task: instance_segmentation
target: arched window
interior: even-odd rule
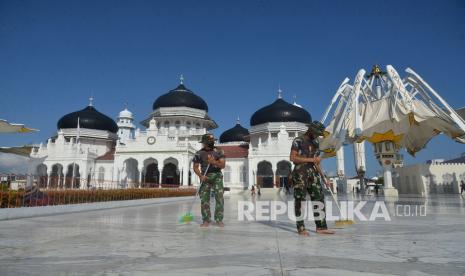
[[[162,184],[180,185],[180,172],[177,165],[178,163],[177,159],[172,158],[168,158],[168,159],[164,161],[165,164],[162,171]]]
[[[176,129],[179,129],[180,127],[180,123],[181,125],[180,121],[176,121],[175,124]]]
[[[224,171],[223,169],[224,178],[224,182],[226,183],[230,183],[231,181],[231,167],[229,166],[225,166]]]
[[[167,128],[169,128],[170,123],[168,122],[170,121],[165,121],[164,123],[164,127]]]
[[[273,188],[274,184],[274,174],[271,163],[267,161],[262,161],[257,164],[257,185],[258,185],[263,188]]]
[[[99,184],[103,184],[105,176],[105,171],[104,167],[100,167],[98,173],[98,182]]]
[[[283,160],[277,163],[276,177],[277,176],[278,178],[280,188],[281,187],[288,187],[289,179],[289,174],[290,176],[292,166],[290,162],[285,160]]]
[[[196,129],[200,129],[201,127],[200,123],[196,123]]]

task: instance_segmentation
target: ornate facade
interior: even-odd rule
[[[198,178],[193,174],[191,161],[195,153],[202,146],[198,141],[202,135],[218,127],[215,121],[209,116],[207,103],[184,85],[182,78],[179,86],[157,98],[153,105],[153,111],[140,123],[145,129],[136,129],[134,115],[126,108],[120,112],[116,122],[95,109],[92,102],[84,109],[63,116],[57,123],[57,134],[49,139],[46,144],[42,144],[31,153],[30,173],[38,176],[37,181],[41,187],[66,188],[111,188],[156,187],[160,185],[199,185]],[[279,91],[278,99],[254,113],[250,121],[250,131],[241,126],[239,122],[232,128],[225,131],[220,137],[218,145],[226,152],[227,164],[224,173],[225,185],[233,189],[244,189],[257,184],[263,187],[278,187],[285,183],[292,167],[289,161],[289,152],[292,140],[306,130],[306,124],[312,120],[310,114],[296,103],[292,104],[283,100]]]

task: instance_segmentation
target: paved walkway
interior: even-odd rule
[[[397,202],[386,204],[392,216],[399,204],[418,205],[426,204],[427,216],[391,217],[392,221],[359,222],[343,229],[338,229],[335,236],[320,236],[312,231],[310,238],[296,236],[294,223],[285,216],[280,216],[276,222],[241,222],[237,220],[237,200],[249,200],[247,196],[236,195],[226,198],[225,228],[212,227],[206,230],[199,229],[199,210],[196,204],[196,221],[189,225],[179,225],[177,221],[188,205],[188,201],[118,209],[4,221],[0,221],[0,275],[208,275],[376,275],[383,274],[406,275],[465,275],[465,200],[459,196],[444,196],[426,200],[404,198]],[[276,198],[273,194],[264,194],[260,200]],[[310,229],[314,229],[313,223],[307,223]]]

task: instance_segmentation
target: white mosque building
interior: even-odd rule
[[[137,129],[134,123],[135,117],[127,108],[120,112],[116,121],[96,110],[91,99],[88,106],[81,110],[64,115],[57,123],[57,134],[32,151],[29,172],[37,176],[36,180],[40,187],[59,188],[124,188],[199,185],[198,178],[193,174],[191,161],[195,153],[202,146],[198,142],[202,135],[219,127],[209,115],[207,102],[186,87],[182,82],[175,88],[157,98],[153,104],[153,110],[141,123],[146,130]],[[310,113],[295,103],[289,103],[282,99],[280,89],[278,98],[272,103],[256,111],[250,119],[250,131],[243,127],[238,123],[221,134],[218,145],[225,151],[227,165],[224,171],[225,186],[239,190],[258,184],[262,187],[280,187],[286,182],[292,166],[289,160],[289,152],[292,140],[307,129],[306,124],[312,121]]]

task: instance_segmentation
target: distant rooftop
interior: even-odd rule
[[[465,163],[465,156],[463,153],[462,156],[461,156],[457,158],[452,159],[442,162],[445,163]]]

